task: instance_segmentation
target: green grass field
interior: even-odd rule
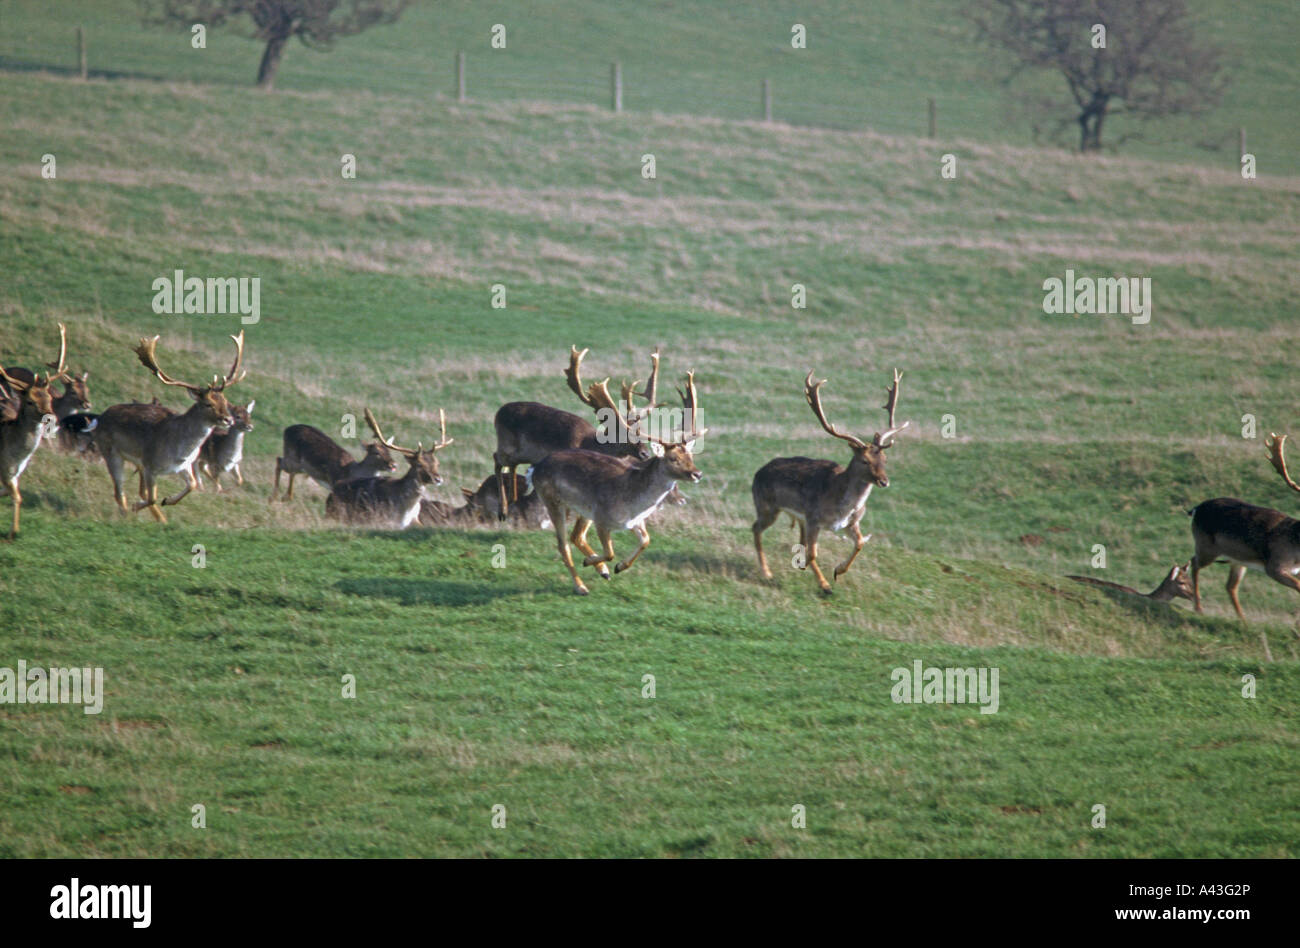
[[[786,8],[758,3],[740,19],[711,4],[556,4],[544,22],[441,3],[321,54],[291,47],[274,96],[252,90],[255,44],[213,31],[206,52],[139,25],[130,3],[0,5],[0,364],[36,366],[55,355],[58,320],[69,326],[71,368],[89,370],[94,408],[156,396],[182,407],[130,354],[139,336],[159,333],[162,367],[184,378],[225,370],[238,317],[154,315],[152,280],[173,272],[260,277],[262,321],[247,328],[249,378],[231,394],[257,400],[242,489],[189,496],[162,525],[116,514],[105,468],[42,447],[23,477],[23,537],[0,547],[0,664],[103,666],[105,711],[0,705],[0,856],[1295,856],[1300,849],[1300,680],[1295,595],[1254,572],[1241,588],[1248,624],[1228,606],[1222,565],[1205,574],[1206,615],[1071,583],[1076,572],[1148,589],[1193,551],[1185,509],[1217,495],[1294,510],[1262,447],[1267,431],[1296,431],[1293,327],[1300,198],[1291,49],[1297,13],[1290,5],[1202,6],[1246,58],[1216,123],[1248,126],[1262,176],[1243,182],[1230,155],[1174,141],[1092,159],[1030,146],[990,79],[980,79],[947,4],[936,1],[855,15],[848,4],[819,4],[805,61],[790,60]],[[444,501],[490,474],[495,407],[518,398],[577,408],[561,374],[570,344],[589,347],[587,378],[644,376],[652,348],[663,346],[665,383],[696,368],[708,435],[696,457],[706,479],[652,521],[653,544],[633,569],[574,598],[550,532],[344,529],[327,521],[314,484],[289,504],[267,504],[283,427],[306,422],[337,434],[341,417],[371,406],[402,442],[432,439],[441,407],[456,443],[442,454]],[[913,423],[889,455],[890,488],[873,493],[862,525],[875,536],[829,599],[789,560],[796,533],[781,523],[766,536],[777,580],[759,581],[750,538],[752,473],[772,456],[848,457],[808,412],[801,379],[815,367],[832,421],[869,436],[894,365],[905,370],[899,414]],[[740,104],[704,117],[674,90],[725,81],[746,91],[768,73],[783,88],[864,116],[847,130],[744,121]],[[594,75],[592,96],[519,92],[506,69],[463,105],[447,95],[451,55],[505,18],[516,75]],[[1152,278],[1152,321],[1044,315],[1041,284],[1066,272]],[[890,671],[914,663],[1000,669],[1000,707],[893,704]],[[923,140],[924,96],[948,90],[972,105],[940,111],[951,138]],[[629,80],[626,115],[598,108],[607,61],[616,53]],[[86,84],[68,75],[72,24],[87,25],[96,75]],[[945,152],[959,156],[955,181],[938,174]],[[848,541],[829,539],[822,560],[837,563]],[[339,176],[342,154],[357,155],[356,180]],[[807,286],[808,308],[791,308],[791,284]],[[41,155],[56,155],[57,179],[41,178]],[[192,805],[207,806],[207,829],[191,828]],[[643,154],[656,155],[657,178],[641,178]],[[1095,544],[1106,546],[1107,569],[1090,569]],[[807,806],[807,829],[790,826],[794,805]],[[957,63],[937,78],[922,63]]]

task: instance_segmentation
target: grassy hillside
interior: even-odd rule
[[[86,83],[19,69],[5,73],[0,110],[0,359],[33,366],[53,356],[56,320],[69,324],[73,368],[89,368],[96,407],[154,395],[181,406],[129,353],[138,336],[160,332],[163,368],[197,378],[227,367],[236,317],[155,316],[151,281],[170,272],[261,277],[262,321],[247,328],[249,379],[231,394],[257,400],[244,490],[187,497],[164,526],[116,517],[104,468],[42,450],[24,477],[24,537],[0,548],[0,663],[102,664],[109,693],[104,715],[0,705],[0,770],[11,793],[0,813],[2,855],[1294,855],[1300,842],[1292,762],[1297,748],[1295,596],[1256,574],[1242,588],[1250,624],[1229,617],[1222,566],[1209,570],[1207,616],[1071,584],[1102,543],[1109,579],[1146,587],[1192,551],[1184,508],[1222,494],[1289,509],[1294,501],[1263,458],[1262,434],[1292,428],[1297,391],[1291,359],[1300,179],[1126,158],[1091,160],[975,139],[953,142],[666,115],[612,115],[590,106],[412,97],[364,53],[377,34],[329,60],[292,52],[277,96],[247,90],[239,57],[213,57],[201,85],[123,78]],[[282,427],[302,421],[331,430],[369,405],[407,442],[431,436],[439,407],[448,410],[445,501],[490,472],[492,411],[510,398],[573,404],[560,373],[571,343],[590,347],[588,377],[644,375],[652,347],[662,345],[666,377],[697,368],[708,435],[688,507],[657,515],[653,544],[633,570],[575,600],[549,534],[415,529],[402,534],[340,529],[324,522],[316,487],[291,505],[266,503]],[[782,524],[767,535],[777,581],[757,581],[749,535],[751,473],[773,455],[846,456],[820,430],[801,397],[802,374],[817,368],[832,421],[869,435],[892,366],[905,369],[899,413],[913,423],[889,457],[892,486],[873,495],[863,527],[876,535],[829,601],[788,560],[795,534]],[[1153,320],[1043,315],[1041,282],[1065,272],[1152,277]],[[913,663],[1000,668],[1001,710],[892,704],[890,670]],[[0,34],[16,20],[43,36],[24,4],[2,5]],[[327,91],[302,90],[318,63],[338,63]],[[943,151],[960,156],[956,181],[938,176]],[[208,805],[209,830],[190,829],[192,804]],[[809,806],[808,831],[790,829],[795,803]],[[357,180],[339,177],[342,153],[358,156]],[[489,828],[495,803],[508,806],[509,830]],[[793,282],[808,286],[808,309],[790,308]],[[1094,803],[1108,806],[1109,829],[1089,827]],[[1240,698],[1242,675],[1258,675],[1259,697]],[[357,699],[339,698],[342,675],[357,675]],[[491,284],[507,285],[507,308],[490,307]],[[44,153],[57,155],[58,178],[39,176]],[[658,178],[640,177],[644,153],[656,154]],[[1259,438],[1241,438],[1244,413],[1256,416]],[[846,544],[827,540],[823,559],[838,562]],[[657,698],[642,698],[642,675],[656,675]]]
[[[558,0],[541,5],[486,6],[473,0],[418,0],[398,24],[340,41],[333,53],[315,53],[294,42],[287,52],[276,84],[285,90],[345,92],[365,90],[426,101],[454,93],[454,54],[466,51],[469,94],[489,101],[540,100],[608,106],[610,62],[623,63],[625,109],[753,119],[761,112],[760,83],[772,81],[775,115],[780,121],[916,135],[926,132],[928,97],[936,98],[942,139],[1028,144],[1032,130],[1014,90],[1064,97],[1063,82],[1051,74],[1023,78],[1009,92],[994,53],[971,42],[959,0],[879,0],[868,5],[840,0],[800,6],[766,0],[729,5],[708,0],[660,0],[593,3],[588,0]],[[1117,114],[1108,127],[1113,142],[1139,131],[1125,153],[1235,168],[1238,127],[1243,127],[1265,173],[1300,172],[1300,143],[1292,91],[1300,80],[1293,52],[1300,10],[1284,0],[1258,0],[1249,4],[1194,0],[1202,35],[1222,46],[1230,59],[1232,84],[1222,104],[1204,117],[1136,129]],[[211,32],[206,50],[193,50],[188,30],[143,29],[133,0],[4,0],[0,5],[0,65],[11,70],[69,71],[76,68],[75,25],[87,30],[89,66],[97,75],[242,86],[253,82],[262,46],[229,29]],[[790,48],[791,24],[807,26],[807,49]],[[506,25],[507,47],[493,50],[488,41],[496,23]]]

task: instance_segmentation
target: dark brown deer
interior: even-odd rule
[[[536,493],[528,490],[525,477],[515,474],[510,492],[515,498],[508,510],[507,521],[514,526],[545,529],[551,526],[544,505]],[[462,493],[466,501],[465,518],[472,522],[490,523],[500,521],[500,499],[502,475],[494,474],[485,479],[476,491],[462,487]]]
[[[373,477],[336,482],[326,503],[326,514],[334,518],[354,522],[390,523],[404,530],[418,519],[426,486],[442,484],[436,452],[452,444],[454,440],[446,438],[445,413],[440,410],[440,440],[426,451],[420,443],[415,449],[402,448],[383,435],[371,411],[367,408],[364,416],[379,442],[407,457],[410,467],[402,478]]]
[[[616,560],[611,535],[615,529],[636,532],[641,542],[631,557],[615,566],[615,573],[628,569],[651,542],[645,522],[666,501],[677,481],[699,481],[703,475],[695,465],[692,456],[696,440],[708,432],[698,428],[698,402],[693,373],[688,373],[683,401],[688,405],[690,423],[688,431],[670,442],[640,431],[641,439],[649,442],[653,457],[641,465],[583,448],[556,450],[534,466],[527,478],[545,505],[556,534],[559,553],[574,582],[573,592],[585,596],[589,591],[577,573],[569,547],[570,542],[584,554],[583,566],[595,566],[603,579],[611,578],[606,563]],[[608,392],[605,382],[591,384],[588,392],[595,406],[618,417],[620,413]],[[586,538],[590,527],[594,524],[603,552],[593,550]],[[571,510],[577,517],[571,534],[566,534],[566,519]],[[632,426],[627,419],[619,417],[619,423],[630,430]]]
[[[142,364],[166,385],[184,388],[195,401],[185,413],[177,413],[161,405],[132,403],[112,406],[99,416],[92,442],[103,457],[114,484],[115,500],[123,513],[148,509],[156,521],[167,522],[161,507],[178,503],[198,486],[194,466],[202,446],[214,429],[227,429],[234,423],[224,392],[247,376],[242,369],[245,336],[241,333],[231,337],[237,347],[234,361],[227,375],[213,378],[213,383],[199,386],[170,377],[159,368],[155,351],[159,336],[142,340],[134,351]],[[165,474],[182,474],[186,480],[186,487],[178,494],[158,500],[156,479]],[[129,509],[124,488],[126,462],[131,462],[138,467],[140,500]]]
[[[1192,519],[1191,527],[1195,549],[1192,565],[1193,596],[1197,613],[1202,612],[1199,591],[1199,570],[1216,562],[1228,562],[1229,571],[1226,589],[1239,618],[1245,619],[1237,593],[1247,569],[1257,569],[1283,585],[1300,592],[1300,522],[1277,510],[1252,505],[1234,498],[1216,498],[1202,503],[1188,512]],[[1264,443],[1271,462],[1286,484],[1299,493],[1300,487],[1289,477],[1284,456],[1285,436],[1270,435]]]
[[[1132,587],[1091,577],[1072,575],[1066,577],[1078,582],[1146,598],[1159,602],[1170,602],[1177,597],[1194,601],[1194,591],[1190,576],[1190,562],[1172,567],[1158,586],[1149,593],[1143,593]]]
[[[335,483],[362,478],[369,478],[397,471],[397,465],[387,446],[381,443],[373,442],[364,444],[365,454],[360,462],[321,430],[309,425],[294,425],[284,429],[282,455],[277,458],[274,488],[270,500],[274,501],[279,494],[281,472],[289,474],[286,500],[292,500],[294,476],[300,474],[305,475],[331,491]]]
[[[19,535],[22,496],[19,487],[19,479],[42,441],[48,419],[53,413],[52,382],[63,374],[66,356],[66,328],[60,323],[60,349],[57,362],[49,364],[52,372],[45,376],[24,371],[21,378],[9,374],[8,370],[0,369],[0,396],[9,408],[3,413],[14,417],[0,423],[0,496],[11,496],[13,507],[10,541]]]
[[[504,520],[508,513],[506,484],[516,485],[516,468],[524,464],[536,464],[554,451],[564,449],[582,449],[616,457],[629,457],[644,461],[650,459],[651,453],[645,442],[622,426],[627,420],[617,413],[604,417],[605,428],[600,431],[589,421],[573,413],[535,402],[510,402],[498,409],[494,421],[498,447],[493,455],[494,471],[506,475],[499,483],[499,520]],[[583,403],[594,410],[600,411],[583,387],[580,377],[580,363],[589,350],[571,347],[570,364],[565,373],[569,386]],[[653,408],[658,378],[659,356],[657,351],[653,354],[650,380],[643,396]]]
[[[833,461],[796,457],[773,459],[756,473],[751,487],[757,516],[752,529],[761,576],[773,578],[763,551],[762,535],[784,511],[799,525],[801,546],[824,594],[833,592],[817,561],[817,544],[822,529],[849,530],[855,549],[832,573],[836,580],[847,571],[869,538],[861,533],[860,524],[868,497],[875,486],[888,487],[889,480],[885,470],[885,452],[893,443],[895,436],[911,423],[896,425],[894,417],[902,373],[895,369],[885,408],[888,414],[888,426],[869,443],[835,429],[827,420],[819,397],[824,380],[814,383],[811,370],[805,380],[805,398],[825,431],[833,437],[847,442],[854,454],[847,468]]]
[[[200,451],[198,464],[201,472],[205,473],[213,482],[217,492],[222,492],[220,476],[233,470],[237,485],[242,486],[244,481],[240,467],[243,457],[244,436],[254,428],[251,417],[256,401],[251,399],[246,406],[231,405],[230,410],[233,423],[227,432],[214,431],[204,443]]]

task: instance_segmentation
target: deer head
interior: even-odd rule
[[[4,413],[16,416],[28,405],[40,416],[53,414],[53,393],[51,387],[54,381],[64,375],[66,360],[66,327],[59,322],[60,348],[57,362],[47,363],[53,372],[44,376],[33,372],[31,379],[11,377],[0,367],[0,411],[4,411],[4,404],[10,409]]]
[[[160,337],[155,335],[152,339],[141,338],[139,345],[134,350],[142,364],[165,384],[186,389],[195,400],[205,421],[222,430],[228,430],[233,423],[230,406],[224,395],[225,390],[242,380],[247,374],[241,369],[243,356],[244,335],[242,330],[237,336],[231,336],[236,346],[235,359],[228,374],[222,377],[214,376],[212,384],[199,386],[170,377],[162,371],[157,361],[155,349]]]
[[[813,371],[809,372],[805,380],[805,398],[825,431],[829,434],[848,443],[854,453],[853,463],[863,466],[872,484],[888,488],[889,480],[885,470],[885,451],[892,446],[895,436],[911,423],[895,424],[895,413],[898,396],[898,386],[903,374],[895,368],[893,382],[888,391],[887,403],[882,407],[888,412],[888,423],[885,431],[876,433],[870,444],[839,430],[827,420],[820,398],[820,390],[827,380],[813,382]]]
[[[580,375],[580,363],[590,349],[585,349],[580,352],[571,345],[570,363],[565,373],[569,386],[583,403],[599,415],[607,406],[594,400],[592,393],[593,386],[584,387]],[[606,434],[638,445],[637,458],[642,461],[647,461],[653,456],[651,448],[637,433],[634,427],[639,417],[626,417],[615,409],[613,417],[615,430]],[[653,356],[653,369],[651,382],[646,391],[653,394],[656,384],[658,368],[658,350]],[[636,383],[632,385],[624,385],[624,402],[631,406],[631,390]],[[608,378],[600,385],[607,386]]]
[[[660,438],[647,432],[643,427],[649,413],[642,413],[635,422],[631,422],[622,413],[608,392],[607,380],[590,385],[588,394],[600,409],[612,413],[624,427],[634,432],[649,445],[652,455],[659,459],[665,471],[674,479],[698,482],[703,476],[692,460],[697,440],[709,431],[698,427],[698,396],[692,371],[685,376],[685,389],[678,389],[689,423],[674,439]]]
[[[411,466],[410,471],[421,486],[428,484],[441,485],[443,481],[439,468],[436,452],[452,444],[455,440],[446,438],[445,412],[440,408],[440,440],[426,451],[420,442],[415,449],[402,448],[384,436],[371,410],[367,408],[364,412],[364,416],[379,442],[387,448],[397,452],[407,458]]]

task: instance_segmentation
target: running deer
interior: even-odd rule
[[[585,419],[573,413],[535,402],[510,402],[498,409],[494,419],[498,447],[493,455],[494,472],[506,474],[499,482],[498,520],[505,520],[508,513],[505,484],[511,483],[513,494],[517,489],[516,468],[523,464],[535,465],[553,452],[562,449],[582,449],[616,457],[628,457],[643,461],[649,460],[652,454],[646,444],[624,425],[630,420],[617,413],[607,416],[606,430],[600,431]],[[584,404],[599,412],[588,391],[584,390],[580,375],[580,363],[589,350],[571,347],[570,362],[565,374],[569,386]],[[653,408],[657,390],[659,355],[657,350],[652,356],[652,371],[645,393],[636,393],[647,399],[649,407]]]
[[[251,399],[246,406],[231,405],[230,410],[233,423],[227,432],[214,431],[203,444],[199,457],[199,469],[213,481],[217,492],[222,492],[220,476],[233,470],[237,485],[242,486],[244,481],[240,467],[243,457],[244,436],[254,428],[251,417],[256,401]]]
[[[421,513],[421,504],[427,485],[443,483],[435,453],[455,442],[446,437],[445,413],[440,409],[440,440],[426,451],[420,443],[415,449],[402,448],[383,435],[371,411],[367,408],[364,416],[379,442],[408,459],[410,467],[402,478],[372,477],[339,482],[334,485],[326,503],[327,516],[354,522],[391,522],[403,530],[416,521]]]
[[[57,362],[48,364],[52,371],[44,376],[35,373],[19,372],[19,378],[0,368],[0,397],[9,408],[4,414],[14,416],[0,424],[0,495],[12,497],[13,509],[10,540],[16,539],[19,533],[22,498],[19,488],[19,479],[42,440],[48,416],[53,414],[52,382],[63,375],[66,356],[66,328],[59,323],[60,349]]]
[[[1190,563],[1173,566],[1155,589],[1148,593],[1143,593],[1134,588],[1116,583],[1085,576],[1071,575],[1066,577],[1078,582],[1139,596],[1159,602],[1170,602],[1176,598],[1194,600],[1193,586],[1190,578]]]
[[[586,595],[589,591],[577,573],[569,547],[570,542],[584,554],[583,566],[594,566],[603,579],[611,578],[606,564],[616,559],[610,535],[615,529],[636,532],[641,542],[631,557],[615,566],[615,573],[628,569],[651,542],[645,522],[666,500],[678,481],[698,482],[703,476],[694,463],[692,455],[696,440],[708,432],[698,428],[698,400],[693,373],[688,373],[683,398],[690,420],[690,430],[671,442],[639,430],[635,433],[651,447],[652,458],[641,465],[584,448],[567,448],[553,452],[533,467],[527,478],[544,503],[555,531],[560,555],[573,580],[575,594]],[[608,392],[605,382],[593,383],[587,392],[595,407],[610,412],[622,427],[632,430],[633,426],[619,411]],[[603,552],[593,550],[586,538],[590,527],[594,524]],[[566,519],[570,510],[577,516],[572,532],[566,535]]]
[[[1195,549],[1192,565],[1193,596],[1197,613],[1202,612],[1199,590],[1199,571],[1213,563],[1225,561],[1230,565],[1226,589],[1239,618],[1245,619],[1237,594],[1237,590],[1248,568],[1259,570],[1283,585],[1300,592],[1300,522],[1276,510],[1249,504],[1234,498],[1216,498],[1202,503],[1188,512],[1192,519],[1191,527]],[[1284,456],[1285,436],[1270,435],[1264,443],[1271,462],[1286,484],[1299,493],[1300,487],[1289,477]]]
[[[197,385],[172,378],[161,370],[155,352],[159,337],[143,338],[134,350],[140,362],[164,384],[186,389],[195,402],[185,413],[177,413],[161,405],[136,403],[113,405],[100,415],[93,436],[93,444],[104,458],[114,485],[115,500],[123,513],[148,509],[157,522],[166,522],[161,506],[177,504],[198,486],[194,466],[203,444],[214,429],[228,429],[234,422],[224,392],[247,376],[243,370],[244,335],[231,336],[236,348],[234,362],[226,376],[214,376],[211,384]],[[182,474],[186,480],[186,487],[176,495],[159,500],[157,479],[164,474]],[[140,499],[129,509],[124,488],[126,461],[138,467]]]
[[[896,368],[885,406],[889,425],[869,443],[840,431],[828,422],[820,401],[820,390],[826,379],[814,383],[811,370],[804,381],[805,398],[824,430],[833,437],[845,441],[854,453],[847,468],[835,462],[804,457],[776,458],[761,468],[753,478],[752,493],[757,515],[752,530],[761,576],[772,579],[762,545],[762,535],[784,511],[799,525],[801,546],[806,552],[806,564],[811,567],[823,593],[833,592],[817,561],[818,541],[822,529],[838,531],[848,528],[855,549],[832,572],[836,582],[850,567],[871,535],[863,536],[859,526],[872,488],[890,486],[885,469],[885,452],[893,443],[895,437],[911,423],[894,424],[901,374]]]
[[[287,473],[289,477],[285,500],[292,500],[294,476],[302,473],[330,491],[336,483],[363,478],[370,478],[397,471],[397,466],[387,446],[376,442],[364,443],[365,455],[360,462],[321,430],[309,425],[294,425],[284,429],[282,455],[277,458],[274,488],[269,500],[274,501],[279,494],[281,472]]]

